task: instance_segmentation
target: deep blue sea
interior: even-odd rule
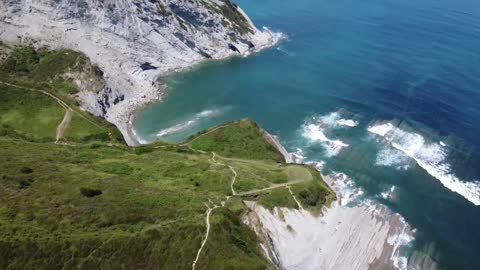
[[[480,205],[480,151],[480,2],[476,0],[300,0],[293,1],[272,0],[236,0],[258,26],[265,26],[282,35],[281,41],[273,47],[247,57],[205,63],[187,72],[174,75],[167,79],[167,95],[163,102],[151,105],[139,114],[134,126],[140,136],[148,142],[159,138],[179,142],[195,132],[230,120],[247,117],[254,120],[271,133],[277,135],[288,150],[304,157],[306,161],[324,161],[326,172],[342,172],[364,193],[352,198],[352,202],[368,199],[378,201],[403,216],[415,231],[415,239],[408,243],[407,257],[415,253],[427,255],[443,269],[480,269]]]

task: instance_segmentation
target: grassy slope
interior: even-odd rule
[[[0,257],[9,259],[0,262],[0,268],[12,267],[27,268],[34,265],[41,268],[55,268],[93,265],[100,262],[113,268],[151,268],[155,269],[170,268],[186,269],[190,267],[205,230],[204,214],[205,210],[204,202],[222,200],[229,192],[231,173],[227,167],[210,162],[208,155],[181,153],[156,149],[148,153],[137,154],[134,149],[118,146],[104,146],[96,144],[83,146],[57,146],[46,144],[17,142],[4,138],[0,141],[1,187],[0,226],[2,233],[0,240]],[[242,261],[249,261],[252,269],[267,265],[255,243],[256,237],[230,209],[216,210],[212,229],[215,233],[208,250],[231,250],[230,255],[220,260],[227,265],[243,265]],[[79,189],[83,187],[101,190],[103,195],[90,198],[83,196]],[[200,258],[204,263],[219,260],[215,252],[207,252]],[[32,173],[22,173],[22,167],[32,168]]]
[[[32,91],[0,84],[0,259],[0,269],[58,269],[62,268],[99,269],[190,269],[205,232],[205,203],[210,201],[219,205],[231,191],[230,185],[233,175],[228,166],[232,166],[238,174],[234,189],[238,192],[249,191],[287,182],[304,181],[292,185],[292,191],[299,195],[304,190],[320,196],[304,196],[305,206],[309,202],[320,202],[310,208],[317,209],[323,202],[325,185],[312,167],[281,164],[282,157],[272,146],[264,141],[263,136],[256,124],[248,120],[237,121],[218,129],[212,129],[182,145],[174,145],[159,141],[153,144],[130,148],[121,143],[117,130],[103,120],[80,110],[67,92],[72,92],[73,84],[59,75],[66,70],[70,72],[83,65],[84,73],[94,77],[80,55],[70,51],[44,52],[50,61],[58,62],[64,68],[52,71],[40,70],[44,56],[31,50],[17,52],[15,65],[0,64],[0,81],[41,89],[53,94],[71,106],[75,113],[65,136],[70,145],[53,145],[56,126],[63,117],[63,108],[52,98],[37,91]],[[238,195],[229,199],[225,206],[213,210],[211,218],[211,233],[198,262],[197,269],[263,269],[273,267],[262,255],[255,234],[239,220],[246,207]],[[247,197],[270,207],[279,206],[297,207],[288,191],[283,187]],[[102,195],[87,197],[80,189],[100,190]],[[192,150],[191,146],[208,151],[214,151],[221,155],[212,160],[212,154]],[[34,74],[44,74],[42,79],[33,80]]]
[[[205,131],[189,139],[188,141],[194,149],[206,151],[213,151],[225,157],[232,157],[256,160],[272,160],[280,162],[284,161],[282,154],[273,146],[264,139],[263,134],[261,130],[256,123],[247,119],[243,119]]]
[[[320,175],[313,167],[306,165],[286,165],[282,163],[283,157],[277,149],[265,140],[262,132],[256,123],[246,119],[225,124],[202,132],[186,140],[192,148],[204,151],[213,151],[218,154],[227,157],[222,160],[235,168],[238,174],[237,181],[234,186],[237,192],[242,192],[257,189],[263,189],[273,185],[291,182],[291,191],[305,209],[309,209],[314,214],[320,213],[323,206],[328,206],[337,196],[323,180]],[[251,200],[257,200],[261,204],[270,209],[276,206],[280,206],[292,208],[298,208],[289,191],[284,187],[278,188],[247,195],[244,199]],[[262,176],[257,178],[251,173]]]
[[[84,55],[74,51],[66,50],[49,51],[41,50],[37,51],[27,47],[18,47],[13,49],[11,53],[0,65],[0,82],[10,83],[16,86],[11,86],[0,83],[0,134],[16,132],[18,137],[38,142],[44,142],[55,141],[56,127],[62,120],[65,113],[64,109],[56,100],[40,91],[41,90],[51,94],[59,98],[75,110],[74,116],[65,133],[66,141],[73,142],[101,141],[105,142],[123,143],[123,138],[117,129],[103,119],[92,115],[79,109],[75,100],[70,94],[75,93],[77,89],[73,81],[63,74],[74,74],[81,75],[88,79],[90,85],[97,88],[103,86],[102,79]]]

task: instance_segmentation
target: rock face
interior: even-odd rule
[[[241,9],[228,0],[44,0],[0,0],[0,40],[9,43],[33,45],[37,47],[68,48],[83,52],[102,70],[105,81],[104,89],[92,89],[81,91],[78,97],[82,107],[94,114],[103,116],[118,127],[123,134],[128,144],[133,145],[138,143],[129,128],[132,111],[162,97],[162,92],[159,77],[173,71],[189,67],[207,58],[218,59],[238,54],[244,55],[253,50],[258,50],[273,43],[275,39],[268,30],[259,31]]]
[[[399,247],[402,237],[406,237],[409,229],[400,216],[391,214],[385,215],[388,211],[385,207],[378,205],[366,205],[350,207],[341,206],[336,202],[321,216],[315,217],[309,211],[284,208],[275,208],[273,213],[254,202],[245,202],[252,211],[243,221],[252,227],[263,242],[262,247],[266,256],[281,269],[295,270],[312,269],[339,270],[354,270],[405,269],[407,259],[401,256]]]

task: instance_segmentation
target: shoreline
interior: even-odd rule
[[[244,201],[251,212],[245,216],[244,223],[250,226],[263,241],[260,244],[267,258],[273,258],[279,269],[299,270],[306,269],[356,270],[405,269],[407,260],[401,253],[402,240],[406,235],[411,236],[412,233],[410,227],[399,214],[395,214],[385,206],[378,203],[364,204],[350,207],[341,205],[339,199],[329,207],[324,209],[321,215],[315,216],[308,211],[303,209],[275,208],[271,211],[254,202]],[[323,176],[329,187],[334,180],[327,176]],[[336,191],[337,196],[341,195]]]
[[[140,112],[152,104],[162,102],[164,97],[167,86],[164,81],[166,77],[172,76],[179,73],[185,72],[197,68],[202,64],[212,61],[224,61],[236,57],[240,57],[244,58],[249,57],[266,49],[270,48],[275,45],[280,41],[280,37],[275,37],[275,34],[266,27],[263,27],[263,31],[259,31],[255,28],[258,32],[257,33],[269,35],[268,40],[265,44],[260,44],[260,46],[251,51],[246,51],[241,54],[230,54],[221,56],[221,57],[209,59],[203,59],[189,66],[173,68],[157,75],[157,81],[159,85],[157,89],[159,96],[151,98],[139,104],[133,104],[126,109],[127,119],[125,126],[125,133],[121,128],[117,126],[121,132],[129,146],[137,146],[143,144],[148,144],[149,142],[143,140],[137,133],[134,127],[134,123]],[[128,139],[124,137],[128,135]]]
[[[325,207],[320,215],[316,216],[303,209],[274,208],[273,212],[254,202],[244,201],[250,211],[244,218],[244,223],[250,226],[256,233],[261,241],[260,245],[266,257],[280,269],[290,269],[299,270],[306,269],[357,270],[406,269],[409,259],[402,254],[401,247],[413,239],[413,232],[409,224],[405,222],[402,216],[390,210],[386,206],[374,201],[363,202],[353,206],[348,206],[342,199],[351,199],[341,194],[341,187],[347,179],[340,174],[323,175],[321,171],[324,166],[320,163],[307,163],[314,167],[322,177],[328,186],[335,192],[337,199],[329,207]],[[273,146],[291,163],[302,163],[304,159],[298,159],[286,150],[276,137],[265,131],[267,137]]]

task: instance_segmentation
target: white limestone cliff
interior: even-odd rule
[[[95,115],[103,116],[119,128],[129,145],[139,144],[130,128],[132,116],[135,110],[162,97],[161,77],[169,73],[190,67],[208,58],[219,59],[235,55],[244,55],[272,44],[275,38],[267,28],[260,32],[242,10],[228,0],[203,0],[197,1],[175,0],[0,0],[0,40],[7,43],[29,45],[53,49],[67,48],[83,52],[102,70],[106,86],[102,89],[89,89],[80,92],[77,97],[82,107]]]

